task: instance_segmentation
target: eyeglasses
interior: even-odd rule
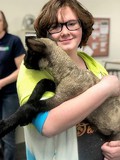
[[[51,34],[55,34],[61,32],[63,28],[63,26],[66,26],[67,29],[71,31],[73,31],[78,30],[81,26],[81,25],[80,21],[76,20],[70,20],[70,21],[63,23],[59,23],[53,24],[49,27],[48,32]]]

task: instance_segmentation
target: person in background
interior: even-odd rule
[[[106,137],[94,129],[85,119],[88,115],[102,104],[108,97],[120,95],[120,82],[116,76],[108,75],[106,70],[94,59],[88,55],[82,52],[78,52],[78,48],[86,45],[88,39],[91,34],[93,29],[94,19],[90,12],[81,5],[81,3],[76,0],[49,0],[43,7],[40,14],[36,20],[34,25],[36,31],[37,37],[46,37],[51,39],[55,41],[57,45],[61,47],[76,64],[79,68],[91,70],[97,77],[101,79],[99,83],[93,86],[86,91],[82,94],[63,103],[48,112],[39,113],[33,120],[32,123],[24,127],[27,160],[94,160],[120,160],[120,141],[116,141],[106,142]],[[27,101],[31,93],[38,81],[45,78],[52,78],[47,71],[39,71],[28,69],[22,64],[19,74],[17,84],[17,89],[19,97],[20,103],[22,105]],[[76,124],[77,126],[77,135],[76,132]],[[47,94],[45,98],[49,98]]]
[[[19,37],[16,36],[9,33],[8,32],[8,24],[5,16],[3,12],[4,11],[0,11],[0,119],[4,119],[8,117],[16,111],[19,106],[18,95],[17,96],[16,85],[16,81],[18,76],[19,68],[23,59],[25,52],[25,50],[21,41]],[[15,131],[12,131],[1,139],[1,145],[3,152],[3,156],[4,160],[15,160]]]

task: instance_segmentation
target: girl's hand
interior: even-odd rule
[[[117,141],[113,141],[104,143],[101,148],[104,156],[104,160],[120,160],[120,141],[119,140]]]
[[[109,94],[110,98],[112,96],[119,96],[120,94],[120,81],[117,76],[111,75],[106,75],[108,76],[104,76],[101,80],[100,83],[104,86],[109,89],[109,92],[110,96]]]

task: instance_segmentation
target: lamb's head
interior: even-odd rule
[[[26,43],[28,50],[27,48],[27,52],[24,59],[24,65],[29,69],[37,69],[35,70],[42,69],[46,69],[50,63],[51,62],[50,57],[51,48],[56,45],[55,42],[47,38],[33,38],[31,37],[26,39]]]
[[[28,37],[26,40],[26,43],[28,50],[25,56],[24,61],[25,66],[29,69],[44,70],[44,69],[48,71],[49,73],[53,75],[53,76],[56,80],[57,81],[61,79],[67,75],[71,70],[76,68],[76,70],[78,70],[77,66],[75,64],[72,60],[62,48],[57,45],[54,41],[48,38],[32,38]],[[61,66],[65,65],[64,66],[64,67]]]

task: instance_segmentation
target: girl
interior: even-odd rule
[[[99,133],[93,130],[88,122],[82,122],[89,114],[103,103],[108,97],[112,96],[116,96],[120,94],[120,83],[116,76],[104,76],[108,74],[105,69],[97,62],[91,57],[90,57],[84,53],[78,52],[78,47],[81,47],[85,45],[92,31],[93,21],[93,17],[78,1],[74,0],[50,0],[42,9],[42,10],[35,22],[35,29],[38,37],[48,37],[56,42],[71,58],[76,64],[79,68],[91,70],[94,74],[100,78],[102,78],[100,82],[94,86],[90,88],[82,94],[72,99],[65,102],[53,109],[48,112],[40,113],[33,121],[33,123],[25,127],[24,126],[25,134],[25,139],[27,155],[27,160],[75,160],[100,160],[103,158],[101,152],[101,146],[104,142],[103,135],[99,135]],[[31,92],[36,84],[40,79],[46,78],[51,78],[49,74],[45,71],[37,71],[26,69],[24,65],[22,65],[19,76],[18,81],[18,92],[21,105],[26,102]],[[115,141],[117,142],[112,142],[103,144],[102,148],[105,159],[112,160],[116,160],[120,159],[120,150],[119,141]],[[79,122],[81,126],[81,124],[85,127],[87,124],[87,128],[92,130],[93,134],[92,138],[88,135],[86,136],[86,130],[81,139],[77,138],[76,130],[76,126]],[[28,91],[25,94],[24,90]],[[82,146],[83,142],[86,145]],[[92,151],[94,153],[91,155]],[[90,148],[93,146],[93,149]],[[24,80],[24,84],[22,83]]]

